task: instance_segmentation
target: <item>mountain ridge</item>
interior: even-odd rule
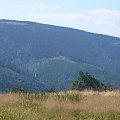
[[[72,82],[77,76],[78,71],[81,70],[88,71],[99,79],[105,82],[111,82],[115,87],[120,87],[120,79],[119,75],[120,67],[120,48],[119,41],[120,43],[120,38],[99,34],[88,32],[81,30],[70,28],[50,25],[33,22],[26,21],[6,20],[0,20],[0,66],[7,68],[29,78],[26,78],[26,83],[37,81],[39,85],[36,90],[34,89],[28,88],[28,90],[39,91],[40,83],[45,84],[48,88],[55,87],[55,83],[59,90],[63,90],[69,88]],[[15,80],[8,80],[5,72],[4,80],[11,82],[15,82]],[[44,62],[47,61],[46,64],[42,65],[41,62]],[[68,61],[71,61],[75,63],[74,65]],[[18,80],[17,75],[14,79]],[[4,78],[0,74],[1,79]],[[58,59],[52,59],[56,57]],[[15,75],[13,73],[11,77]],[[31,77],[31,80],[28,79]],[[22,85],[24,84],[18,83]],[[66,61],[63,60],[66,59]]]
[[[72,29],[78,31],[80,31],[88,33],[100,35],[112,37],[116,38],[120,38],[120,37],[111,35],[104,34],[100,33],[92,32],[89,31],[76,28],[63,26],[55,25],[50,24],[46,23],[42,23],[30,21],[23,20],[19,20],[5,19],[0,19],[0,22],[4,23],[7,22],[11,22],[15,23],[13,22],[18,23],[30,23],[25,25],[33,24],[37,24],[41,25],[45,26],[44,25],[52,27],[57,27],[61,28]]]

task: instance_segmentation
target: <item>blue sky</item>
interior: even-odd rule
[[[54,25],[70,27],[84,30],[92,32],[101,33],[120,37],[120,0],[0,0],[0,19],[9,19],[22,20],[33,21],[41,23],[53,24]]]

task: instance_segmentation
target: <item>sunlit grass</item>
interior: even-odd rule
[[[66,91],[68,92],[48,93],[37,94],[33,93],[15,94],[11,93],[7,94],[0,94],[0,120],[120,120],[120,92],[118,91],[106,91],[102,92],[88,91],[80,91],[82,92],[76,91]]]

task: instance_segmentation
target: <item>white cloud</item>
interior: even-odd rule
[[[106,34],[118,36],[120,37],[120,12],[119,10],[103,9],[98,9],[91,11],[89,14],[89,16],[93,18],[92,23],[94,27],[96,27],[97,32],[103,33]]]
[[[28,16],[27,16],[29,20],[37,21],[38,22],[51,24],[61,26],[63,26],[77,28],[82,28],[80,27],[85,25],[86,26],[88,18],[88,16],[86,16],[80,13],[63,14],[59,13],[41,13],[39,14],[31,14]]]
[[[33,8],[37,9],[35,8],[44,10],[48,9],[46,10],[51,9],[60,9],[61,7],[55,4],[56,5],[51,5],[46,3],[38,2],[34,2],[31,4],[32,8]]]
[[[13,5],[15,6],[13,7],[15,7],[19,9],[21,9],[25,8],[25,5],[24,4],[20,4],[19,2],[19,4],[17,3]]]
[[[31,4],[31,7],[37,9],[45,10],[48,9],[53,9],[51,8],[53,7],[48,4],[36,2],[35,2]]]
[[[102,16],[102,18],[113,17],[120,17],[120,11],[116,10],[106,9],[95,9],[97,10],[92,10],[91,13],[93,16],[101,18]]]
[[[91,11],[91,16],[95,19],[96,23],[100,24],[103,25],[101,24],[105,25],[109,25],[114,27],[115,25],[116,27],[116,23],[117,25],[120,21],[120,11],[116,10],[104,9],[99,9]]]
[[[39,12],[42,11],[43,12],[43,11],[47,11],[48,12],[50,10],[51,11],[51,10],[57,10],[57,9],[61,9],[63,7],[59,6],[59,5],[55,4],[54,5],[51,5],[43,2],[36,2],[35,0],[34,2],[28,2],[28,3],[25,3],[23,4],[23,3],[16,3],[16,4],[14,4],[14,7],[18,8],[18,9],[21,8],[25,10],[30,10],[31,11],[31,10],[36,10],[39,11]],[[44,10],[42,11],[42,10]]]
[[[25,20],[29,20],[38,22],[42,23],[46,23],[56,25],[70,27],[81,29],[88,31],[100,33],[105,34],[116,36],[119,36],[120,38],[120,12],[119,10],[103,9],[94,9],[96,10],[86,11],[77,12],[69,13],[63,13],[65,14],[58,12],[59,13],[53,12],[38,12],[37,10],[37,13],[22,15]],[[35,6],[37,7],[38,5],[38,9],[40,7],[43,9],[52,9],[51,6],[43,4],[38,3],[34,3],[34,8]]]

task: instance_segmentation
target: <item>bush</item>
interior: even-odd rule
[[[55,88],[53,86],[51,89],[50,87],[47,91],[48,93],[52,93],[57,92]]]
[[[21,93],[25,92],[23,88],[19,86],[14,86],[11,90],[12,93]]]

